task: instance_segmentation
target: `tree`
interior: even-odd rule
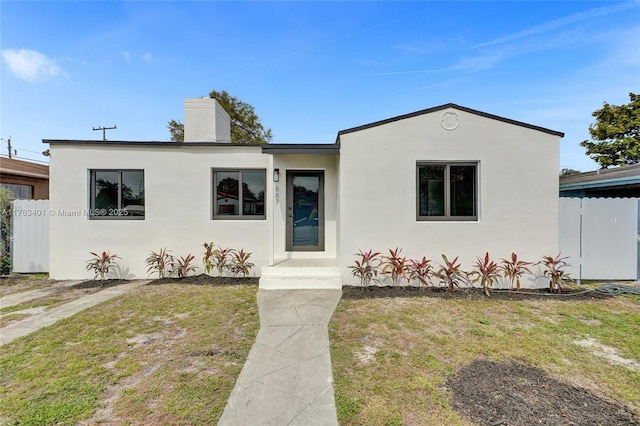
[[[220,92],[213,90],[208,97],[215,99],[230,116],[231,143],[244,143],[257,144],[270,143],[272,139],[272,134],[271,129],[265,130],[254,110],[253,106],[234,97],[225,91]],[[172,119],[168,123],[171,141],[178,142],[184,141],[184,124]]]
[[[574,175],[577,174],[582,173],[578,170],[569,168],[562,168],[560,172],[560,176]]]
[[[630,103],[621,105],[611,105],[605,102],[602,108],[593,112],[592,116],[596,118],[596,123],[589,126],[589,132],[594,141],[585,140],[580,145],[586,148],[586,154],[595,161],[603,168],[614,166],[633,164],[640,162],[640,94],[629,93]]]

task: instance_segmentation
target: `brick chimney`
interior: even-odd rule
[[[220,105],[215,99],[207,97],[201,98],[187,98],[184,102],[184,142],[208,142],[231,143],[230,130],[230,116]]]

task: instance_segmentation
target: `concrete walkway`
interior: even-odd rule
[[[337,425],[327,325],[341,296],[341,290],[259,290],[257,295],[261,327],[218,425],[227,426],[262,425],[285,426]]]
[[[81,297],[51,309],[45,310],[37,314],[16,322],[12,323],[7,326],[0,329],[0,346],[9,343],[15,339],[29,334],[42,328],[53,324],[59,320],[73,315],[83,310],[108,300],[129,292],[143,285],[147,284],[150,280],[139,280],[128,283],[110,287],[95,293]],[[0,306],[5,307],[15,305],[47,294],[47,291],[36,291],[30,292],[24,292],[29,294],[23,294],[9,295],[0,299]],[[66,286],[74,285],[66,283]],[[16,311],[17,314],[22,311]]]

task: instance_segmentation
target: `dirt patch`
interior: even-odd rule
[[[476,360],[459,371],[447,381],[446,387],[453,392],[452,406],[461,415],[482,426],[549,425],[575,425],[586,426],[611,425],[640,425],[640,419],[629,407],[606,400],[585,389],[569,385],[550,378],[540,369],[514,362],[497,362],[486,360]]]
[[[115,286],[132,282],[133,281],[122,279],[107,279],[103,280],[88,280],[71,286],[72,289],[101,289],[113,287]]]
[[[622,366],[635,371],[640,372],[640,362],[630,359],[624,358],[618,354],[618,350],[612,347],[605,345],[590,337],[587,337],[586,339],[574,341],[574,344],[591,349],[592,353],[600,357],[604,358],[611,363]]]
[[[259,278],[255,277],[248,277],[244,278],[238,277],[214,277],[204,274],[203,274],[179,278],[163,278],[155,279],[147,285],[178,284],[210,285],[253,285],[257,286],[259,282]]]
[[[342,298],[354,300],[380,298],[417,298],[422,297],[446,299],[483,300],[555,300],[568,301],[605,299],[611,297],[607,295],[590,291],[578,290],[567,290],[559,294],[552,293],[547,289],[537,289],[516,291],[500,290],[492,290],[489,297],[484,294],[482,290],[473,288],[457,288],[453,290],[448,290],[443,287],[429,288],[422,288],[410,286],[393,287],[389,286],[372,286],[364,288],[355,286],[343,286],[342,291]]]

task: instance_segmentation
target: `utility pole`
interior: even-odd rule
[[[16,155],[17,154],[17,150],[15,153],[12,153],[11,138],[11,136],[9,136],[7,140],[8,147],[8,158],[12,159],[12,155]],[[5,141],[5,139],[4,138],[0,138],[0,141]]]
[[[116,125],[112,126],[114,127],[93,127],[93,130],[96,131],[102,130],[103,134],[103,141],[106,141],[106,130],[117,129]]]

